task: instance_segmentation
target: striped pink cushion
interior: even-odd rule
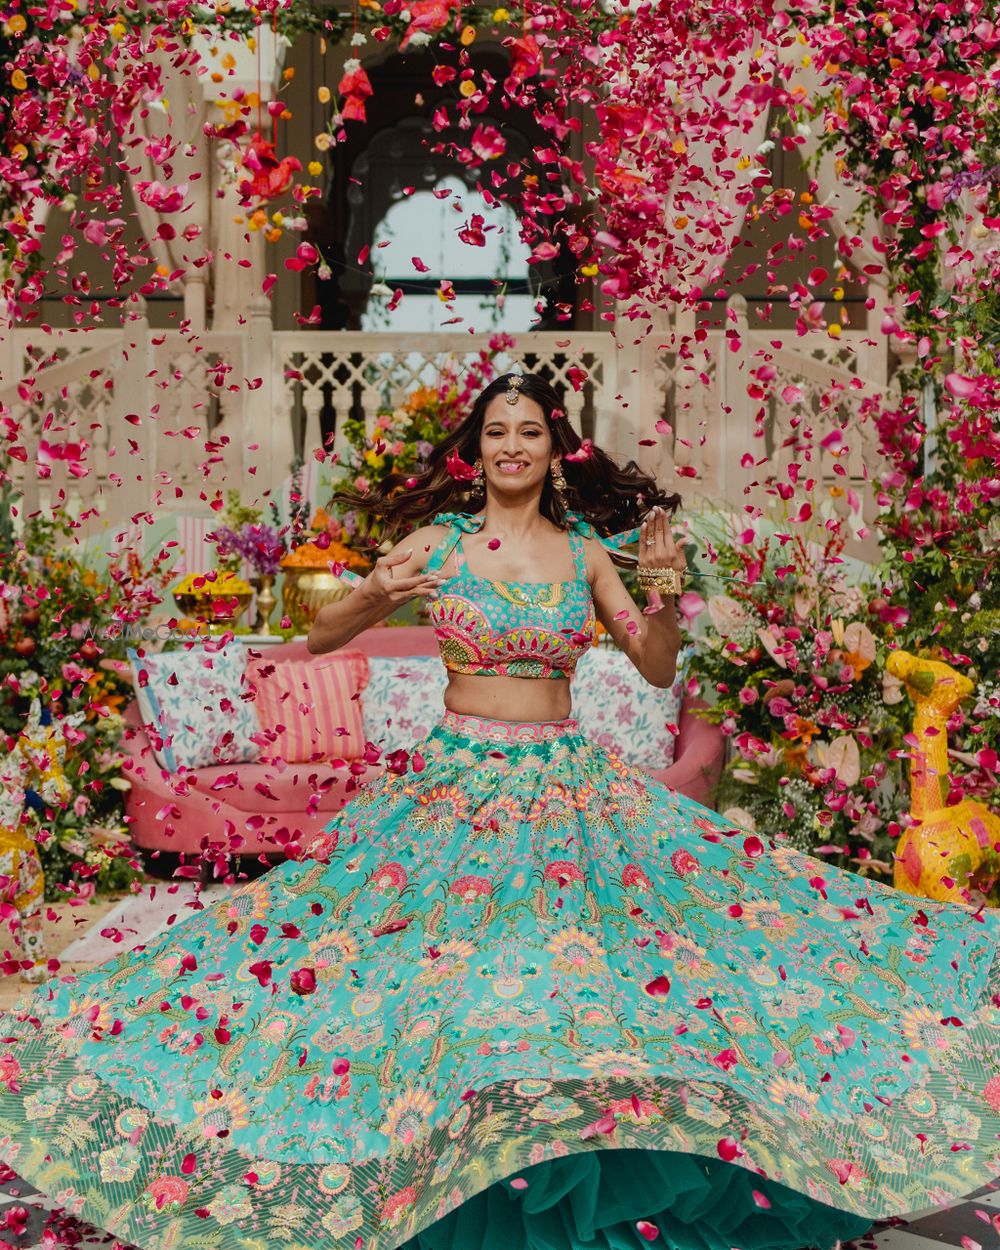
[[[277,756],[289,762],[316,762],[336,758],[351,760],[363,756],[366,739],[360,695],[368,681],[369,665],[367,656],[359,650],[347,650],[310,660],[268,661],[266,654],[248,665],[248,686],[256,691],[255,704],[262,731],[261,742],[264,756]]]

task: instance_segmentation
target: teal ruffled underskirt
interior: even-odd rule
[[[601,1151],[544,1161],[484,1190],[400,1246],[399,1250],[578,1250],[635,1250],[648,1244],[656,1250],[833,1250],[837,1242],[859,1237],[870,1229],[871,1220],[833,1208],[734,1165],[686,1154],[625,1149]],[[655,1226],[659,1235],[647,1241],[636,1227],[640,1220]]]

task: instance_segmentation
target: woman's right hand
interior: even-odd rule
[[[377,560],[373,569],[358,590],[372,606],[387,607],[392,609],[417,597],[433,597],[440,586],[442,579],[438,574],[420,570],[412,574],[404,575],[404,567],[412,560],[413,550],[392,550]]]

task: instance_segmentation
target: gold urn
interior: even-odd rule
[[[185,617],[208,626],[210,633],[221,633],[233,628],[236,622],[249,606],[253,597],[253,589],[245,582],[229,574],[187,576],[172,593],[178,607]]]
[[[299,632],[308,632],[317,612],[326,604],[336,602],[350,594],[353,587],[327,568],[300,566],[285,566],[283,570],[284,578],[282,594],[283,613],[290,618],[293,626]]]

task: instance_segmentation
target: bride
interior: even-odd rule
[[[441,724],[334,818],[300,862],[286,862],[153,941],[79,979],[52,980],[1,1022],[0,1158],[75,1213],[137,1246],[169,1250],[328,1250],[624,1250],[648,1242],[678,1250],[826,1250],[883,1218],[966,1193],[1000,1172],[1000,983],[995,964],[997,917],[923,902],[759,839],[590,745],[570,717],[571,673],[602,623],[644,677],[658,687],[672,683],[679,640],[674,605],[684,569],[668,523],[678,500],[579,440],[541,377],[509,375],[490,384],[419,475],[352,501],[410,533],[348,598],[319,612],[308,639],[313,653],[339,647],[410,599],[426,596],[449,679]],[[638,574],[650,607],[637,610],[614,568],[638,521]]]

